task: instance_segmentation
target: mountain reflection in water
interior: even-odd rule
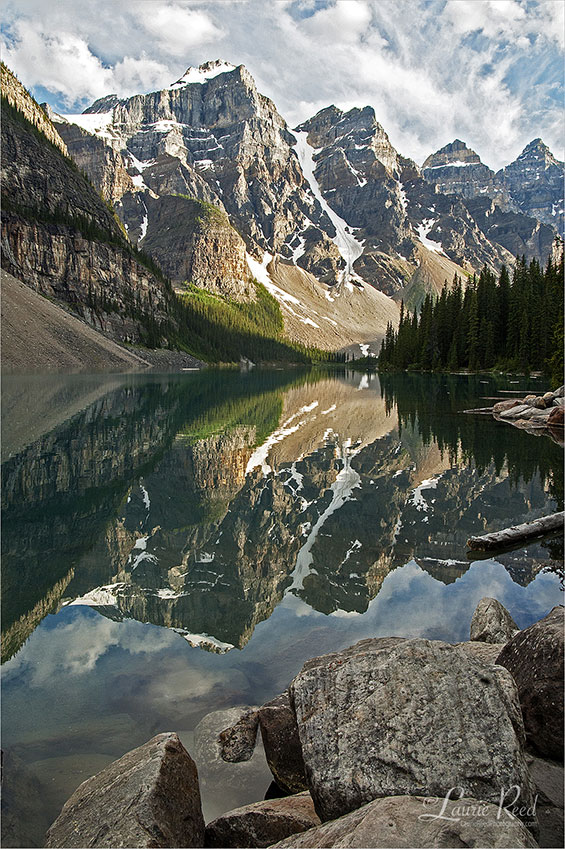
[[[268,618],[285,595],[294,595],[316,611],[341,615],[364,613],[391,571],[412,561],[444,585],[454,581],[469,569],[465,543],[469,535],[483,533],[561,509],[563,483],[560,449],[547,438],[539,439],[486,418],[459,412],[507,384],[492,378],[402,375],[368,376],[337,374],[260,371],[242,375],[222,371],[187,375],[113,377],[110,386],[86,384],[82,410],[75,378],[70,417],[38,436],[36,417],[30,444],[21,439],[2,466],[3,660],[13,655],[46,615],[68,605],[90,605],[112,620],[134,619],[173,629],[189,643],[218,653],[245,646],[258,623]],[[526,586],[549,560],[560,555],[558,542],[499,557],[515,582]],[[49,394],[47,407],[61,407],[61,391]],[[53,422],[52,410],[41,413],[45,422]]]

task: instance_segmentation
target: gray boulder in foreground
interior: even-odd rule
[[[507,643],[519,629],[507,610],[499,601],[493,598],[485,597],[479,601],[472,618],[470,629],[470,640],[487,643]]]
[[[204,839],[204,826],[196,766],[175,733],[162,733],[115,761],[99,773],[81,784],[65,804],[60,814],[47,833],[46,847],[147,847],[202,847]]]
[[[467,642],[453,644],[458,648],[468,655],[480,661],[489,665],[494,665],[505,643],[488,643],[467,641]]]
[[[520,632],[503,648],[496,662],[510,671],[517,685],[528,743],[538,754],[563,762],[564,737],[563,733],[564,715],[563,695],[564,687],[564,607],[556,606],[546,617]]]
[[[443,815],[453,817],[454,821],[424,817],[439,814],[445,799],[413,796],[394,796],[376,800],[338,819],[274,844],[277,849],[312,849],[336,847],[364,847],[368,849],[434,849],[438,847],[498,847],[502,849],[538,846],[529,831],[519,820],[504,813],[498,820],[498,806],[468,798],[450,801]]]
[[[517,784],[521,789],[521,805],[531,807],[533,787],[522,748],[525,736],[516,687],[507,670],[481,662],[453,645],[421,639],[382,638],[364,640],[343,651],[308,661],[289,688],[297,719],[308,783],[317,812],[323,821],[337,818],[381,796],[416,795],[443,796],[456,786],[467,796],[497,803],[502,789]]]
[[[262,706],[259,712],[259,723],[267,762],[276,782],[281,789],[289,793],[298,793],[308,787],[305,774],[305,770],[299,734],[295,716],[290,704],[288,693],[284,693]]]
[[[254,803],[226,813],[207,825],[205,833],[205,847],[266,847],[277,841],[319,825],[320,820],[315,811],[312,799],[308,791],[299,794],[278,799]]]

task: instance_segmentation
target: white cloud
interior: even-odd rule
[[[63,621],[50,631],[48,641],[41,640],[41,629],[35,634],[23,650],[5,665],[5,673],[7,677],[18,675],[25,670],[30,686],[42,686],[56,675],[82,676],[92,671],[100,658],[113,647],[119,646],[132,654],[150,654],[170,647],[179,637],[168,629],[153,627],[141,627],[133,634],[130,629],[100,615],[93,616],[89,613],[85,616],[77,613],[71,622]]]
[[[148,2],[135,3],[138,13],[138,20],[146,32],[156,39],[158,46],[165,50],[169,55],[176,57],[183,57],[186,53],[187,49],[196,45],[203,46],[222,36],[221,28],[215,25],[206,13],[200,10],[187,8],[186,5]]]
[[[541,136],[561,157],[564,5],[560,0],[387,0],[280,0],[271,4],[258,0],[159,0],[92,3],[88,0],[45,5],[44,0],[11,0],[5,10],[4,58],[28,87],[44,86],[57,99],[80,106],[110,91],[123,96],[164,87],[176,79],[189,67],[217,57],[245,64],[256,79],[259,90],[271,98],[292,127],[332,102],[343,109],[370,104],[399,152],[421,163],[427,155],[456,137],[464,139],[492,167],[498,168],[512,160],[533,137]]]

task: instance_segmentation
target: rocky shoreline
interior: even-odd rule
[[[274,780],[266,799],[225,813],[204,825],[197,767],[175,733],[161,734],[119,759],[79,786],[47,833],[46,847],[451,847],[526,847],[563,845],[563,607],[555,607],[545,618],[521,632],[499,601],[484,597],[473,615],[470,641],[453,645],[439,641],[393,637],[363,640],[347,649],[309,660],[284,693],[262,706],[236,711],[217,712],[215,729],[222,716],[233,724],[212,733],[209,758],[216,763],[237,764],[251,760],[260,729],[265,756]]]
[[[561,386],[554,391],[550,391],[538,396],[530,394],[521,399],[517,398],[510,398],[499,401],[491,407],[465,411],[471,413],[491,413],[495,419],[506,422],[537,435],[544,433],[548,435],[559,444],[563,445],[565,414],[565,386]]]

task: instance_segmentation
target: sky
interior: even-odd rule
[[[39,102],[48,102],[57,112],[80,112],[94,100],[111,92],[123,97],[164,88],[179,78],[187,68],[217,58],[248,67],[260,91],[270,97],[291,128],[332,103],[344,110],[370,105],[398,151],[421,165],[426,156],[458,137],[472,147],[490,167],[497,169],[512,161],[532,138],[541,137],[560,160],[564,158],[564,58],[565,0],[205,0],[4,0],[0,30],[2,58]]]

